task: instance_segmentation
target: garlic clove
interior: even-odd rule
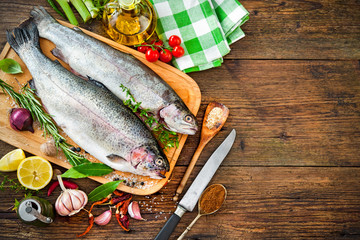
[[[138,202],[134,201],[130,203],[128,207],[128,212],[130,216],[131,217],[135,219],[140,220],[146,221],[146,219],[142,218],[141,214],[140,213],[140,208]]]
[[[71,200],[72,206],[74,210],[81,209],[83,205],[83,199],[84,201],[82,194],[76,192],[78,191],[74,190],[76,191],[72,190],[68,190],[69,194],[71,198]]]
[[[56,201],[55,206],[56,212],[61,216],[67,216],[70,212],[64,205],[61,200],[61,194]]]
[[[60,200],[64,207],[70,211],[70,213],[73,209],[73,206],[71,197],[69,192],[68,191],[64,191],[61,196]]]
[[[68,190],[69,192],[71,191],[71,197],[74,210],[68,215],[71,216],[77,213],[86,205],[88,200],[87,196],[83,191],[79,190]]]
[[[109,209],[98,216],[94,218],[94,222],[98,225],[105,225],[109,223],[111,219],[112,214],[111,209]]]

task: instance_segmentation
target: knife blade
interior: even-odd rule
[[[208,184],[212,178],[218,168],[229,152],[235,140],[236,134],[235,128],[231,132],[218,148],[215,151],[210,157],[197,176],[179,203],[175,211],[163,227],[155,238],[155,240],[168,240],[181,218],[186,211],[192,211],[194,208],[201,194]]]

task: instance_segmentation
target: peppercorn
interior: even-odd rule
[[[78,146],[76,149],[77,152],[80,152],[81,150],[80,146],[79,148]]]
[[[120,179],[118,178],[114,178],[113,181],[118,181]]]
[[[71,147],[70,150],[75,152],[76,150],[76,148],[75,147]]]
[[[60,138],[59,141],[59,143],[63,143],[64,141],[64,139]]]
[[[143,185],[146,183],[142,182],[139,184]]]

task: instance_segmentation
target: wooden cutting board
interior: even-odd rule
[[[200,106],[201,100],[201,93],[199,88],[195,81],[186,74],[171,66],[162,62],[151,63],[146,60],[143,54],[135,50],[119,44],[113,41],[86,30],[81,29],[87,34],[104,42],[118,50],[131,54],[149,67],[171,86],[183,100],[195,116]],[[47,140],[42,136],[43,132],[39,127],[35,127],[35,133],[25,132],[19,132],[12,129],[9,124],[9,115],[8,113],[11,108],[16,107],[10,97],[0,91],[0,139],[12,145],[22,149],[35,155],[41,156],[50,161],[67,169],[71,168],[70,164],[66,162],[66,158],[61,151],[56,157],[45,156],[40,150],[40,145]],[[152,194],[158,191],[168,182],[180,153],[188,135],[179,135],[179,148],[169,149],[166,153],[170,163],[170,171],[165,174],[166,178],[160,180],[134,174],[117,171],[103,177],[89,177],[101,183],[105,183],[116,178],[127,180],[120,184],[117,189],[137,195],[147,195]],[[32,78],[30,73],[19,57],[11,48],[7,42],[0,56],[0,59],[7,58],[13,59],[20,63],[23,71],[22,74],[11,75],[0,71],[0,78],[8,83],[18,90]],[[53,43],[45,39],[40,39],[40,46],[45,55],[52,59],[56,59],[50,52],[55,46]],[[81,151],[91,161],[98,161],[93,157]],[[62,24],[69,27],[73,27],[71,24],[59,21]],[[67,141],[75,146],[78,146],[67,137]],[[64,67],[69,69],[68,65],[59,60]]]

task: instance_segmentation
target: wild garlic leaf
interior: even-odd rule
[[[62,177],[67,178],[83,178],[89,176],[103,176],[112,172],[113,170],[112,168],[107,166],[107,165],[100,163],[84,163],[73,167],[68,170],[63,174],[62,173]]]
[[[99,186],[100,187],[95,188],[93,191],[88,194],[88,198],[90,202],[97,201],[98,201],[106,197],[114,191],[117,187],[123,180],[119,180],[117,181],[112,181]]]
[[[66,172],[61,175],[64,178],[85,178],[88,176],[86,175],[81,173],[75,170],[73,166],[72,168],[68,169]]]
[[[5,58],[5,59],[0,60],[0,69],[6,73],[10,74],[14,74],[23,73],[21,67],[19,63],[12,59]]]

